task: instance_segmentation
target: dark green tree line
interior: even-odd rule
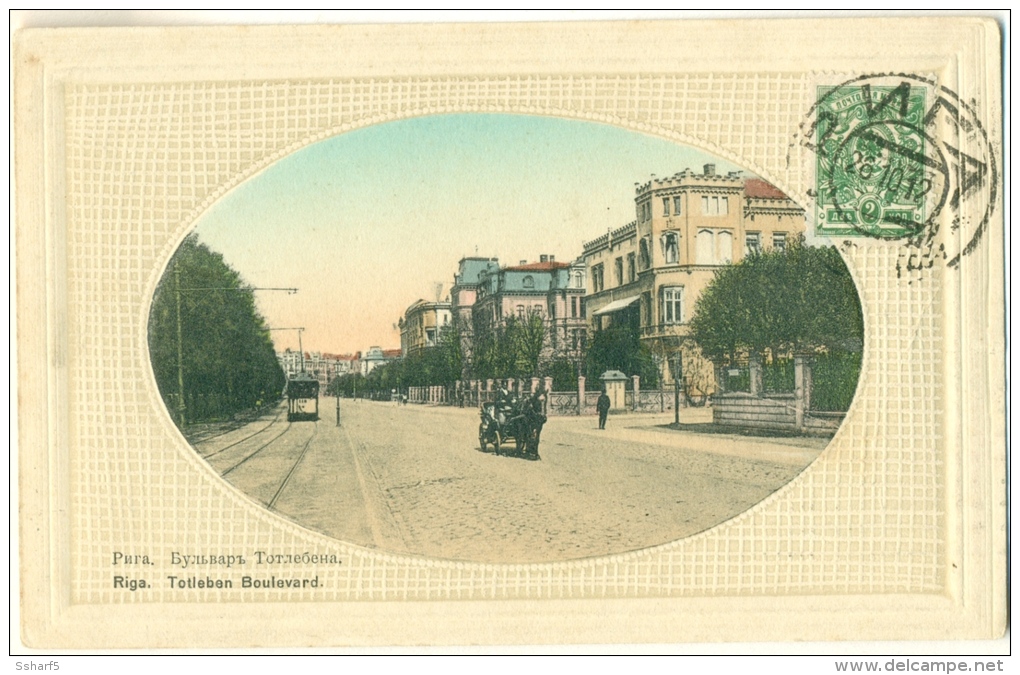
[[[284,387],[285,376],[277,360],[265,321],[256,308],[253,293],[238,273],[224,262],[222,255],[211,250],[191,234],[175,254],[156,291],[149,320],[149,346],[156,380],[165,403],[180,424],[180,384],[178,376],[178,301],[181,341],[184,417],[188,423],[222,418],[280,399]]]

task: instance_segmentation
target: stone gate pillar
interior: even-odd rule
[[[756,354],[752,354],[749,359],[749,369],[750,391],[750,395],[759,397],[764,394],[763,387],[763,371],[760,356]]]
[[[633,395],[632,408],[635,412],[639,410],[640,396],[640,376],[635,374],[632,378],[632,385]]]
[[[808,393],[809,367],[807,363],[807,359],[803,356],[798,355],[794,357],[795,392],[794,410],[795,408],[795,425],[797,429],[803,429],[804,423],[804,416],[807,410],[808,398]]]
[[[585,386],[586,380],[585,376],[578,376],[578,411],[577,413],[579,416],[584,414],[584,409],[586,393]]]

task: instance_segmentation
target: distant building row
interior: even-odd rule
[[[473,332],[494,326],[512,316],[523,318],[538,313],[546,322],[551,356],[580,361],[589,333],[622,324],[636,331],[658,361],[663,382],[671,383],[677,354],[689,332],[689,322],[696,302],[719,268],[739,261],[746,255],[771,249],[783,249],[806,229],[805,211],[774,186],[759,178],[746,178],[738,172],[718,175],[713,164],[707,164],[700,175],[687,169],[667,178],[655,178],[635,188],[635,221],[582,244],[582,255],[571,263],[557,262],[552,255],[542,255],[537,262],[502,267],[496,258],[465,257],[460,261],[448,299],[415,301],[399,320],[402,355],[415,355],[438,344],[444,328],[454,324],[465,352],[469,356]]]
[[[359,373],[365,376],[377,367],[401,357],[401,351],[397,349],[383,349],[373,345],[365,351],[352,354],[334,354],[322,352],[303,352],[288,349],[276,354],[281,366],[288,378],[299,372],[306,372],[317,378],[324,387],[334,379],[345,375]]]

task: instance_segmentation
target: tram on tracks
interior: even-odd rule
[[[307,420],[316,422],[319,418],[319,381],[307,373],[296,373],[287,382],[288,422]]]

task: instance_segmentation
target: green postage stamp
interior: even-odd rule
[[[859,86],[819,87],[816,134],[817,232],[826,235],[901,238],[917,234],[926,220],[926,206],[939,182],[935,175],[941,167],[924,154],[928,140],[922,126],[925,110],[925,88],[915,86],[873,87],[865,83]]]

